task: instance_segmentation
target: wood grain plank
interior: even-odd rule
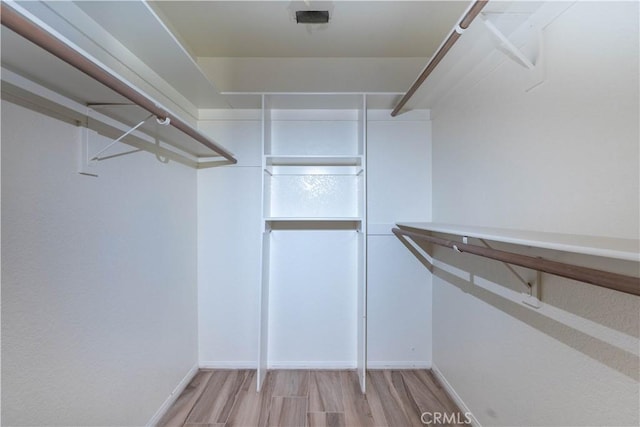
[[[225,423],[228,418],[235,403],[239,391],[247,376],[249,371],[245,370],[221,370],[219,371],[214,371],[210,380],[193,410],[187,419],[187,423],[199,424],[216,423]]]
[[[207,424],[213,415],[217,415],[226,402],[228,396],[222,396],[220,392],[231,371],[223,370],[217,370],[213,372],[208,383],[187,419],[186,423],[201,424]]]
[[[159,421],[157,427],[165,427],[182,426],[189,415],[190,412],[205,388],[213,372],[201,370],[194,377],[188,385]]]
[[[307,397],[309,388],[309,370],[276,370],[269,373],[273,375],[272,381],[274,381],[273,396],[288,397]]]
[[[418,376],[418,371],[405,371],[402,374],[409,393],[422,412],[432,412],[436,411],[454,413],[460,412],[459,410],[453,401],[449,400],[448,396],[438,398],[438,396],[434,395],[430,388],[425,385],[423,381]],[[445,403],[440,401],[445,399]]]
[[[199,372],[160,421],[159,426],[213,427],[266,427],[270,425],[349,426],[368,427],[372,426],[393,427],[418,426],[417,421],[423,412],[461,413],[458,419],[464,420],[464,416],[431,372],[426,370],[388,371],[368,371],[367,376],[368,383],[367,396],[361,393],[358,379],[355,371],[272,371],[268,373],[260,393],[256,392],[256,371],[232,371],[218,370]]]
[[[307,417],[307,427],[346,427],[347,425],[345,421],[345,414],[340,412],[308,412]]]
[[[239,391],[235,404],[227,421],[226,427],[265,427],[267,424],[274,382],[273,383],[272,372],[268,372],[260,393],[256,393],[257,379],[257,373],[255,370],[250,372]]]
[[[394,392],[390,376],[387,371],[374,371],[369,372],[369,377],[371,380],[369,384],[377,393],[388,425],[392,427],[399,426],[407,426],[411,425],[398,398],[397,393]]]
[[[235,404],[240,390],[249,374],[250,370],[240,370],[236,371],[233,371],[223,386],[221,393],[227,395],[228,397],[224,405],[215,419],[212,419],[211,422],[220,423],[225,423],[228,419],[233,407]]]
[[[305,427],[307,419],[308,397],[290,397],[274,396],[272,398],[271,407],[269,413],[268,427]]]
[[[371,375],[372,371],[368,371],[366,374],[367,378],[367,384],[366,397],[370,407],[372,416],[374,420],[374,425],[382,427],[395,427],[389,423],[386,417],[384,409],[382,404],[381,397],[378,392]]]
[[[416,371],[412,370],[408,370],[401,373],[403,377],[405,385],[409,394],[419,409],[420,412],[429,412],[438,411],[443,412],[452,410],[452,408],[442,403],[424,383],[418,376]]]
[[[456,404],[451,398],[435,376],[431,370],[415,370],[414,373],[433,394],[442,405],[449,411],[460,411]]]
[[[415,401],[411,396],[407,388],[401,371],[395,371],[385,372],[385,376],[389,376],[393,389],[394,394],[404,410],[405,414],[409,420],[412,427],[423,427],[423,424],[421,420],[421,415],[422,413],[419,407]]]
[[[361,391],[356,371],[342,371],[340,374],[344,413],[345,419],[345,425],[350,426],[368,427],[376,425],[372,413],[369,403],[366,397]]]
[[[342,385],[339,371],[311,371],[309,375],[309,412],[318,412],[337,413],[344,412]]]

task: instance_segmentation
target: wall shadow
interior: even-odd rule
[[[527,290],[508,268],[500,262],[439,247],[423,242],[413,241],[420,251],[404,238],[399,238],[416,258],[437,277],[467,294],[482,301],[564,344],[636,381],[640,381],[640,358],[637,353],[640,345],[640,297],[619,292],[547,274],[542,275],[542,307],[538,310],[522,303],[517,296]],[[491,242],[491,247],[588,266],[631,275],[637,274],[637,263],[604,259],[576,254],[565,254],[558,251],[525,248]],[[525,278],[535,278],[535,271],[513,266]],[[469,239],[470,244],[482,244],[476,239]],[[460,239],[456,236],[444,235],[451,239]]]

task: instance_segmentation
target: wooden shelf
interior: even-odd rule
[[[472,226],[468,226],[438,223],[422,222],[420,223],[397,223],[398,227],[405,229],[411,229],[464,236],[527,246],[610,258],[640,262],[640,240],[593,236],[519,230]]]

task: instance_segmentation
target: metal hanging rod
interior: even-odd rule
[[[396,117],[404,106],[433,71],[457,41],[461,35],[469,26],[474,19],[480,14],[481,10],[485,7],[489,0],[475,0],[466,13],[434,55],[416,80],[395,107],[391,114],[392,117]]]
[[[458,252],[468,253],[555,275],[634,295],[640,296],[640,278],[554,261],[485,247],[478,246],[437,237],[427,234],[418,233],[393,227],[392,232],[399,238],[405,236],[450,248]]]
[[[94,79],[157,117],[161,121],[169,121],[169,124],[226,159],[232,164],[238,163],[230,152],[211,140],[187,123],[158,105],[155,101],[104,69],[76,50],[20,14],[2,2],[0,9],[1,24]]]

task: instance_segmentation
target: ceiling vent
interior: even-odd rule
[[[329,11],[316,11],[313,10],[309,11],[296,11],[296,22],[299,24],[325,24],[329,22]]]

